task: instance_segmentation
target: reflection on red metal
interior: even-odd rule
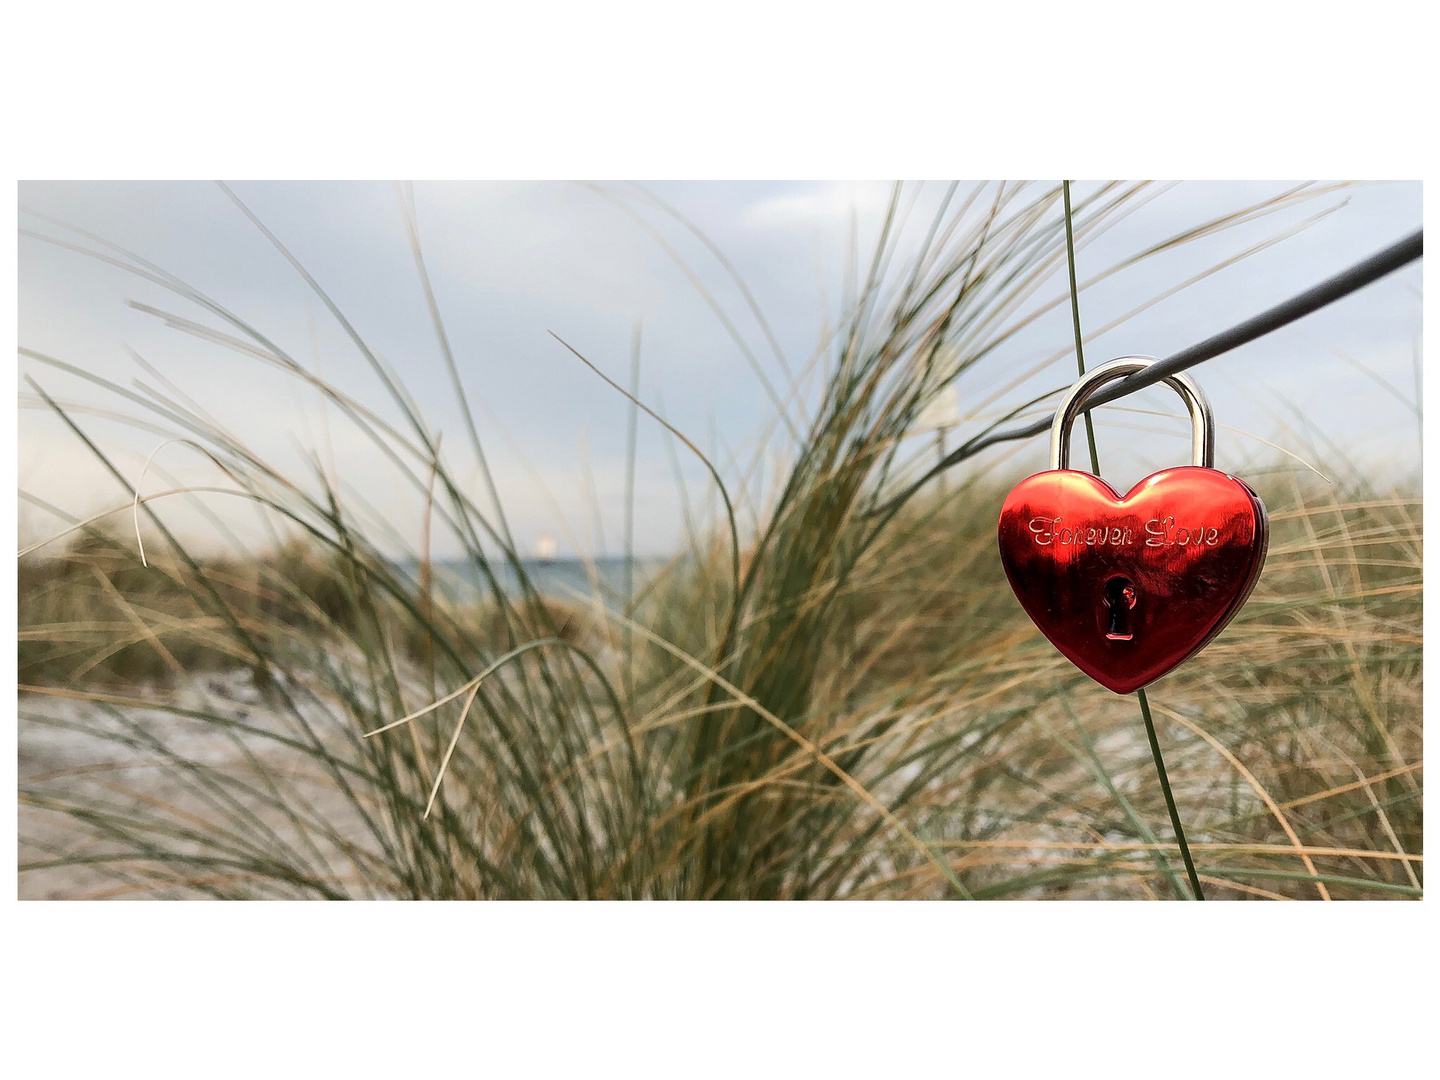
[[[1211,468],[1184,466],[1153,473],[1122,498],[1105,481],[1089,473],[1062,468],[1039,473],[1023,481],[1006,497],[999,524],[999,546],[1003,566],[1022,607],[1056,648],[1086,674],[1116,693],[1129,693],[1154,681],[1203,648],[1230,620],[1248,597],[1265,560],[1269,524],[1261,499],[1243,481]]]

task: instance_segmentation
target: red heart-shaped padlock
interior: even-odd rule
[[[1264,561],[1266,532],[1264,506],[1244,482],[1210,468],[1180,467],[1151,474],[1122,499],[1106,482],[1090,474],[1071,470],[1043,472],[1025,480],[1007,496],[1000,518],[999,540],[1002,563],[1020,604],[1055,647],[1085,673],[1117,693],[1130,693],[1173,669],[1218,634],[1247,598]]]
[[[1024,479],[1006,498],[999,521],[999,546],[1003,566],[1022,607],[1057,649],[1089,676],[1116,693],[1128,693],[1152,682],[1204,647],[1239,610],[1259,576],[1268,544],[1268,521],[1262,501],[1245,482],[1211,468],[1213,422],[1203,395],[1184,375],[1165,380],[1185,396],[1196,424],[1195,465],[1162,470],[1144,479],[1123,497],[1099,477],[1067,468],[1069,427],[1085,398],[1097,385],[1147,366],[1135,357],[1100,366],[1078,384],[1057,413],[1052,437],[1052,470]]]

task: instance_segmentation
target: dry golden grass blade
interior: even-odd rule
[[[1265,788],[1231,751],[1196,724],[1171,709],[1152,703],[1152,708],[1185,727],[1203,739],[1233,767],[1246,781],[1267,806],[1290,839],[1294,849],[1311,875],[1318,878],[1318,872],[1284,812]],[[1324,883],[1317,880],[1314,884],[1321,898],[1328,901],[1331,897]]]
[[[1423,854],[1314,846],[1291,846],[1275,844],[1255,844],[1212,842],[1190,843],[1191,851],[1208,851],[1229,854],[1268,855],[1299,855],[1369,859],[1415,863],[1423,862]],[[1009,840],[976,840],[936,842],[934,846],[940,848],[967,848],[1005,850],[1040,850],[1149,852],[1162,851],[1168,854],[1179,854],[1179,845],[1171,843],[1127,843],[1106,841],[1091,843],[1029,839]]]
[[[417,719],[431,712],[477,688],[489,671],[489,669],[459,688],[424,707],[380,727],[364,732],[362,738],[371,738]]]
[[[722,689],[736,701],[748,707],[810,755],[874,810],[903,837],[963,895],[969,893],[953,872],[867,789],[841,768],[817,746],[776,716],[761,703],[735,686],[718,673],[638,623],[618,613],[611,612],[609,616],[627,626],[646,640],[662,649]]]
[[[151,626],[141,618],[134,608],[100,569],[92,566],[92,570],[101,587],[111,599],[126,615],[136,629],[151,645],[174,674],[178,675],[182,673],[183,669],[179,662],[164,644]],[[82,676],[77,673],[76,680]]]
[[[131,504],[134,530],[140,558],[142,566],[148,567],[140,525],[139,514],[141,499],[140,489],[155,457],[162,449],[173,444],[181,444],[191,447],[209,460],[240,488],[244,486],[241,480],[207,448],[191,439],[183,438],[167,439],[155,447],[147,457],[136,483],[134,497]]]
[[[476,679],[466,700],[456,724],[454,732],[438,768],[427,802],[422,819],[428,819],[430,813],[458,742],[467,717],[480,688],[481,679]]]
[[[1205,874],[1198,874],[1199,879],[1204,883],[1238,891],[1265,899],[1280,901],[1292,901],[1294,898],[1257,887],[1236,882],[1232,880]]]
[[[1280,804],[1283,809],[1292,809],[1383,782],[1389,779],[1417,771],[1423,768],[1423,759],[1373,776],[1365,777],[1352,783],[1341,785],[1315,794],[1302,797]]]

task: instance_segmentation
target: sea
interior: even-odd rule
[[[634,588],[638,590],[646,579],[668,561],[660,558],[605,556],[589,560],[574,558],[539,559],[530,558],[519,561],[524,573],[540,593],[561,598],[574,598],[577,593],[588,596],[598,590],[612,603],[625,594],[627,570],[632,571]],[[435,589],[454,602],[466,602],[480,598],[489,592],[489,587],[476,563],[469,559],[435,560],[433,572]],[[519,577],[513,564],[496,560],[488,565],[504,592],[513,595],[518,591]],[[398,568],[413,578],[418,577],[419,560],[401,561]]]

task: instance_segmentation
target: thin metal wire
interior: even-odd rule
[[[1092,408],[1118,400],[1171,376],[1264,336],[1354,292],[1423,256],[1423,228],[1285,302],[1149,366],[1145,369],[1095,393],[1088,406]],[[875,512],[886,513],[905,501],[933,477],[993,445],[1034,436],[1051,429],[1053,414],[1022,427],[979,435],[954,450],[898,496]]]

